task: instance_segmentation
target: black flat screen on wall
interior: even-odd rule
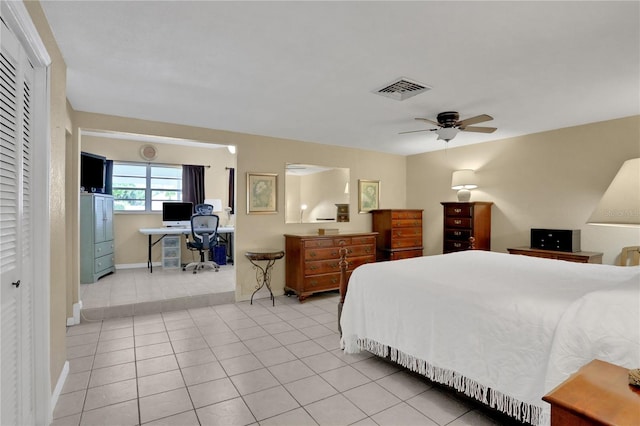
[[[81,152],[81,172],[80,185],[88,192],[104,193],[105,181],[105,168],[106,158],[101,156],[85,152]]]

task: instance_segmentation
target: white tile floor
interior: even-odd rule
[[[266,299],[207,307],[85,323],[69,328],[67,341],[70,372],[54,412],[54,425],[346,425],[484,425],[501,424],[496,418],[463,399],[370,354],[347,355],[340,350],[337,329],[337,294],[328,293],[309,298],[303,305],[295,298],[277,297],[275,307]]]
[[[151,274],[147,268],[119,269],[114,273],[104,276],[94,283],[80,285],[80,298],[83,304],[82,319],[96,320],[135,315],[157,313],[180,309],[200,307],[232,302],[235,298],[235,270],[233,265],[222,265],[219,271],[203,270],[195,274],[179,269],[165,269],[155,266]]]

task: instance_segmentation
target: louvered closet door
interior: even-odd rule
[[[33,84],[33,71],[19,43],[2,21],[0,69],[0,287],[1,314],[0,319],[0,401],[0,425],[20,425],[32,423],[34,410],[33,359],[32,313],[33,297],[33,269],[37,267],[32,261],[31,211],[35,206],[31,205],[32,148],[31,133],[31,92]]]

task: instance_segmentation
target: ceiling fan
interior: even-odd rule
[[[402,134],[429,131],[435,131],[438,135],[438,140],[444,140],[447,142],[454,138],[459,131],[463,131],[485,133],[492,133],[497,129],[493,127],[487,127],[471,126],[469,125],[480,123],[487,121],[494,120],[491,116],[484,114],[468,118],[464,120],[459,120],[459,116],[458,112],[452,111],[442,112],[437,115],[437,122],[426,118],[415,118],[415,120],[423,121],[437,126],[437,128],[400,132]]]

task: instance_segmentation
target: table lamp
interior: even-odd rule
[[[453,171],[452,178],[451,189],[458,190],[457,195],[458,201],[463,202],[468,202],[470,199],[470,189],[474,189],[478,187],[476,178],[474,170],[468,169]]]
[[[636,158],[625,161],[619,170],[596,207],[586,223],[599,225],[637,227],[640,227],[640,158]]]
[[[218,212],[222,212],[222,203],[221,199],[205,199],[203,204],[208,204],[213,206],[213,211],[214,213]]]

